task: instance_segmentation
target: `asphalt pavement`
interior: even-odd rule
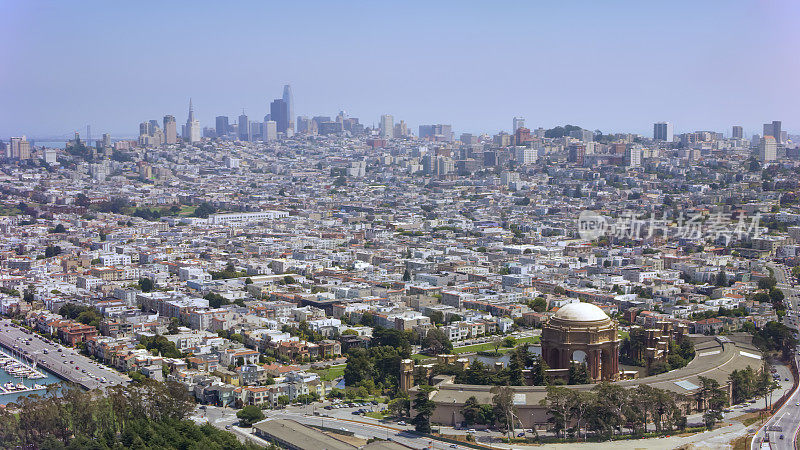
[[[771,449],[794,449],[800,424],[800,390],[795,390],[784,404],[758,431],[752,440],[752,449],[759,449],[766,439],[769,443]],[[786,297],[788,313],[784,320],[785,324],[794,329],[798,328],[798,293],[795,287],[794,279],[789,268],[782,264],[768,263],[768,267],[772,268],[777,282],[777,287],[783,291]],[[800,349],[794,353],[796,362],[800,362],[797,355]]]
[[[100,388],[130,382],[128,377],[112,369],[106,367],[80,354],[74,349],[63,346],[53,341],[47,342],[44,338],[37,334],[16,326],[9,319],[1,318],[0,323],[0,344],[4,347],[21,353],[29,360],[35,361],[39,367],[43,367],[62,378],[76,383],[88,389]]]
[[[752,450],[759,449],[767,436],[767,439],[770,443],[770,448],[774,450],[792,450],[795,448],[794,443],[797,437],[798,429],[800,425],[800,390],[795,390],[784,404],[758,431],[755,435],[752,442]]]

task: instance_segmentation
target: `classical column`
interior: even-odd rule
[[[595,352],[596,356],[597,374],[596,378],[597,380],[601,380],[602,379],[604,374],[603,367],[602,349],[597,349]]]
[[[601,360],[600,349],[592,351],[594,361],[593,376],[594,381],[600,378],[602,372],[600,364]]]

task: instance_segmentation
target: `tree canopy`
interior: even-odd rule
[[[141,449],[156,448],[170,450],[197,448],[212,449],[255,449],[254,445],[241,443],[232,433],[216,429],[209,424],[199,425],[187,419],[195,405],[184,386],[176,382],[159,383],[150,381],[134,385],[109,387],[105,393],[98,390],[86,391],[74,386],[66,386],[58,396],[54,391],[43,396],[34,394],[20,398],[8,408],[0,409],[0,441],[2,448],[99,449],[137,448]]]
[[[248,405],[238,411],[236,415],[239,420],[240,426],[245,427],[250,427],[254,423],[258,422],[264,419],[265,415],[259,407],[254,405]]]
[[[553,128],[549,129],[545,131],[545,138],[560,138],[569,135],[573,131],[581,130],[581,127],[568,124],[564,126],[557,126]]]

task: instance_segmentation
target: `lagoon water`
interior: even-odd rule
[[[508,363],[510,358],[510,354],[508,352],[500,356],[493,356],[471,355],[466,357],[471,361],[469,362],[480,361],[485,365],[493,366],[497,362],[501,362],[505,367]],[[529,345],[528,349],[530,353],[541,356],[541,346],[537,345]]]
[[[55,383],[60,384],[63,380],[40,366],[36,368],[43,374],[46,375],[46,378],[34,379],[24,379],[16,378],[6,373],[4,370],[0,369],[0,385],[10,381],[15,384],[22,383],[29,387],[35,384],[46,385]],[[35,393],[41,396],[45,394],[46,390],[40,390],[40,391],[18,392],[4,394],[0,394],[0,404],[7,404],[16,401],[19,397]],[[3,356],[10,356],[6,350],[2,350]]]

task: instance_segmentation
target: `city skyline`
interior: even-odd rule
[[[214,130],[220,125],[220,119],[227,119],[224,123],[227,128],[233,125],[237,125],[242,118],[248,119],[249,124],[262,122],[257,118],[261,117],[258,112],[253,116],[249,116],[243,107],[238,116],[234,113],[216,114],[208,121],[197,120],[194,113],[193,100],[190,96],[189,101],[189,111],[186,123],[195,122],[199,123],[198,132],[202,135],[204,129],[208,128]],[[743,126],[737,123],[732,123],[725,127],[715,129],[687,126],[676,130],[673,135],[703,131],[717,132],[727,137],[735,137],[736,130],[741,133],[740,138],[749,139],[755,136],[760,136],[773,133],[766,131],[770,123],[755,125],[749,125]],[[0,139],[7,139],[13,136],[25,136],[31,139],[39,140],[51,138],[63,138],[65,141],[74,137],[76,133],[84,137],[83,131],[92,124],[88,124],[64,132],[59,135],[51,133],[32,134],[24,132],[9,133],[7,137],[0,135]],[[523,126],[531,130],[539,128],[547,129],[541,125],[524,123],[529,120],[525,117],[513,116],[512,126],[505,129],[501,128],[494,131],[484,129],[473,132],[461,130],[453,126],[455,136],[461,133],[490,135],[494,133],[508,133],[512,135],[516,132],[515,123],[519,120]],[[667,121],[658,121],[650,124],[649,129],[635,131],[622,129],[610,131],[606,130],[600,130],[603,134],[626,133],[636,134],[646,138],[653,137],[653,126],[665,124],[669,126],[668,136],[671,138],[666,141],[672,141],[674,123]],[[394,121],[392,114],[381,114],[378,120],[365,120],[341,110],[348,117],[355,117],[363,122],[365,127],[369,127],[380,134],[382,129],[382,120],[386,117]],[[135,139],[137,136],[135,123],[127,131],[110,133],[111,136],[117,139]],[[287,125],[296,126],[295,122],[298,117],[305,117],[309,119],[314,116],[324,116],[325,112],[313,112],[315,113],[300,114],[293,117],[286,116]],[[271,110],[277,104],[285,104],[285,99],[277,98],[268,103],[263,123],[267,122],[271,115]],[[590,131],[598,129],[590,125],[572,123],[566,121],[562,123],[553,123],[552,127],[568,125],[577,126]],[[239,130],[237,135],[245,140],[250,130],[245,132]],[[174,121],[175,115],[168,113],[152,113],[156,115],[164,115],[164,118],[171,117]],[[409,130],[413,135],[417,135],[417,126],[412,126]],[[423,127],[431,126],[420,122],[418,126]],[[783,129],[784,133],[795,134],[789,130]],[[291,86],[287,83],[284,88]],[[288,105],[285,109],[288,114]],[[664,140],[662,137],[657,139]],[[770,119],[768,116],[765,120]]]
[[[0,0],[0,443],[1,448],[207,448],[456,449],[545,445],[615,447],[798,449],[800,405],[800,65],[799,3],[788,0],[677,2],[361,2],[135,2]]]
[[[648,135],[654,122],[673,122],[676,133],[702,129],[729,132],[732,125],[743,125],[746,136],[759,132],[763,121],[782,117],[790,133],[797,133],[790,119],[798,114],[798,86],[790,81],[800,76],[800,66],[790,55],[800,36],[789,23],[800,7],[787,1],[758,5],[742,2],[693,5],[692,15],[685,15],[686,2],[664,6],[522,6],[507,4],[492,8],[441,3],[424,15],[414,6],[393,12],[398,20],[384,26],[375,21],[389,6],[371,5],[369,12],[353,7],[334,10],[320,3],[304,13],[302,34],[291,21],[272,23],[268,34],[258,24],[264,17],[294,17],[302,12],[289,5],[251,5],[254,13],[242,18],[220,5],[188,11],[180,5],[163,5],[156,14],[146,9],[92,4],[81,6],[52,4],[36,9],[37,3],[6,2],[0,5],[3,41],[18,44],[0,47],[5,69],[0,69],[0,104],[15,105],[0,112],[0,135],[67,135],[88,125],[116,136],[133,136],[142,117],[180,116],[189,97],[193,98],[201,126],[213,126],[217,115],[233,116],[244,107],[251,117],[261,117],[286,83],[293,86],[295,116],[334,115],[342,109],[368,126],[377,125],[382,114],[389,114],[410,124],[451,123],[456,132],[510,132],[509,117],[524,116],[529,128],[571,124],[607,132],[633,132]],[[218,26],[232,30],[222,39],[197,31]],[[230,43],[245,42],[266,50],[257,57]],[[97,25],[89,31],[68,27],[78,19],[89,18]],[[167,46],[140,52],[137,42],[161,42]],[[124,37],[114,31],[121,24],[140,24],[152,18],[149,24],[127,28]],[[298,36],[275,46],[270,35]],[[185,25],[168,19],[180,13],[188,16]]]

